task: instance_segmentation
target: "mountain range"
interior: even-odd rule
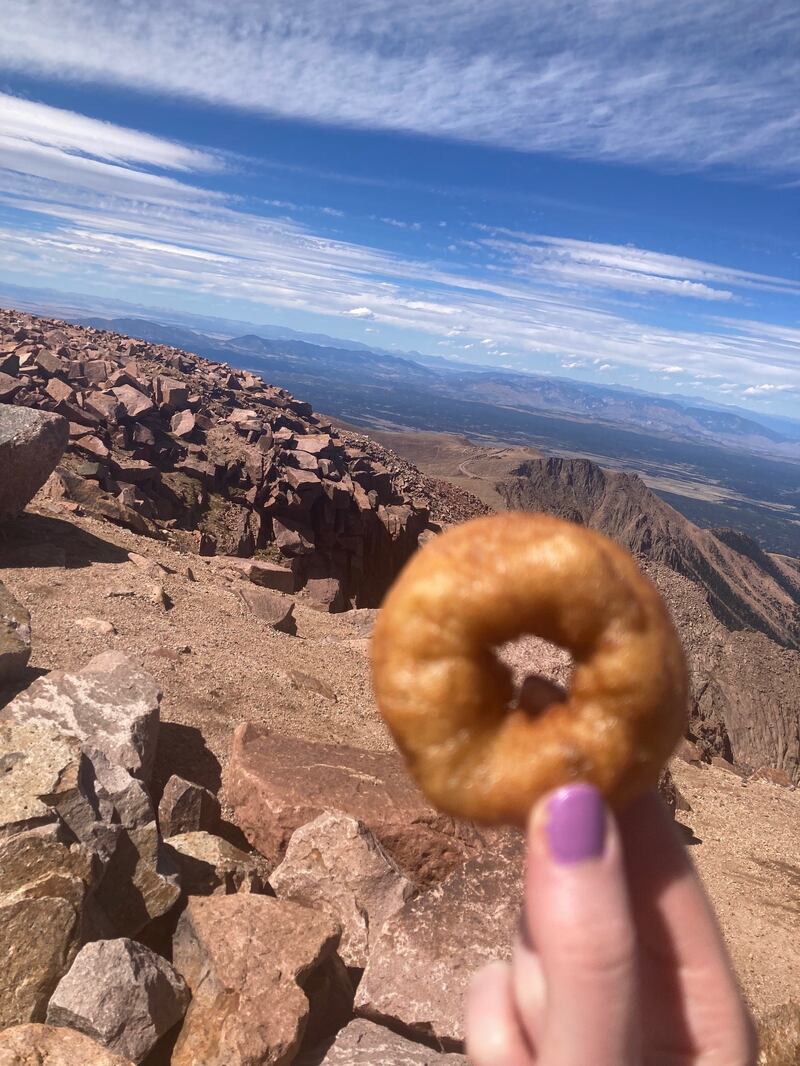
[[[456,399],[473,399],[512,409],[555,413],[619,426],[634,427],[673,439],[707,442],[755,454],[783,457],[800,461],[800,428],[787,419],[779,431],[772,419],[684,399],[663,396],[616,387],[601,386],[569,379],[460,363],[419,353],[395,353],[354,342],[343,342],[318,334],[304,334],[282,327],[261,327],[263,332],[227,337],[211,335],[177,325],[130,317],[108,319],[92,316],[79,318],[80,324],[111,330],[149,341],[183,347],[213,358],[228,358],[232,363],[279,376],[285,362],[297,374],[309,374],[318,380],[330,373],[339,383],[345,375],[358,374],[359,384],[397,382],[422,388]]]

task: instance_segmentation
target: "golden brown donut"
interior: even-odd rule
[[[372,646],[373,681],[378,705],[418,784],[437,807],[451,814],[482,822],[523,825],[535,801],[545,792],[577,778],[594,783],[616,808],[658,781],[659,771],[685,729],[688,685],[684,653],[662,599],[628,552],[598,532],[542,514],[511,513],[482,518],[451,528],[412,557],[389,592],[375,628]],[[547,702],[536,715],[516,704],[511,672],[492,649],[523,634],[533,634],[571,651],[575,666],[565,702]],[[544,685],[538,691],[551,694],[557,691]]]

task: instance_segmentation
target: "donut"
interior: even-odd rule
[[[510,513],[475,519],[447,530],[412,556],[389,591],[375,627],[371,650],[373,685],[378,706],[416,782],[435,806],[445,813],[483,823],[523,826],[532,807],[545,792],[578,779],[594,784],[618,810],[641,791],[656,784],[660,770],[686,728],[688,688],[687,669],[680,642],[659,593],[628,552],[597,531],[544,514]],[[524,634],[532,634],[570,651],[574,663],[568,692],[542,679],[526,683],[527,699],[516,693],[511,670],[497,657],[496,648]]]

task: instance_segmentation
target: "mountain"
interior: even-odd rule
[[[492,371],[458,376],[456,386],[462,396],[475,396],[501,405],[536,411],[551,411],[619,425],[636,426],[655,434],[690,440],[708,440],[728,446],[758,452],[770,452],[800,459],[800,446],[784,434],[736,413],[716,408],[689,406],[669,398],[558,378],[543,377],[507,371]]]
[[[354,375],[353,382],[361,389],[390,380],[401,381],[406,389],[416,389],[461,401],[473,400],[511,410],[552,413],[599,424],[632,427],[657,436],[696,443],[703,441],[746,452],[800,461],[800,439],[738,412],[714,406],[690,405],[685,401],[622,388],[607,387],[569,379],[476,366],[469,368],[455,361],[413,353],[399,354],[358,344],[314,343],[306,339],[264,336],[270,327],[259,327],[259,332],[236,337],[213,337],[181,327],[135,318],[96,319],[82,318],[81,323],[137,336],[150,341],[181,346],[215,358],[227,358],[236,365],[280,373],[282,367],[299,376],[302,382],[343,384],[343,375]]]
[[[730,629],[756,629],[785,647],[800,648],[800,577],[794,568],[762,551],[752,539],[730,531],[715,532],[699,528],[648,489],[638,475],[604,470],[590,460],[554,458],[527,461],[496,487],[511,510],[545,511],[601,531],[641,558],[660,563],[695,582],[704,590],[714,615]]]

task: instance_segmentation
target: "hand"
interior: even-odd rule
[[[755,1066],[757,1052],[753,1029],[709,902],[660,797],[655,792],[641,797],[618,820],[609,814],[597,790],[580,783],[556,791],[539,804],[531,819],[521,929],[510,964],[495,964],[476,974],[467,1000],[467,1050],[471,1066]]]

